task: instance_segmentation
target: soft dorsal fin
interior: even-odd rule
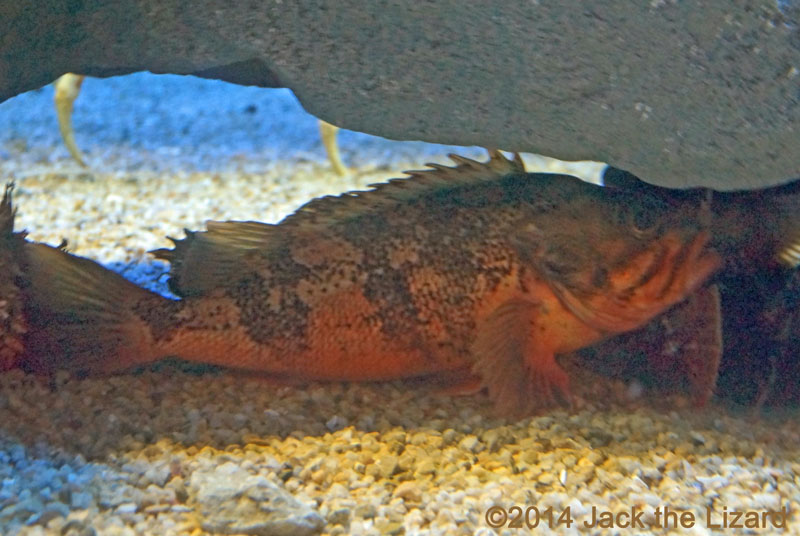
[[[206,232],[193,232],[185,229],[186,238],[180,239],[168,237],[175,245],[174,249],[162,248],[151,252],[155,257],[170,262],[170,290],[179,296],[196,295],[202,294],[227,282],[241,269],[246,254],[251,251],[264,249],[274,241],[278,227],[274,225],[251,221],[208,221]]]
[[[525,173],[524,165],[519,154],[515,152],[513,159],[509,159],[498,150],[489,150],[490,159],[486,162],[481,162],[454,154],[448,154],[449,158],[455,162],[455,166],[427,163],[429,169],[405,171],[408,177],[391,179],[385,182],[369,185],[370,190],[352,191],[336,196],[326,196],[312,200],[299,208],[296,212],[284,219],[280,225],[312,229],[348,218],[376,211],[384,207],[413,199],[443,188],[494,181],[507,175]]]

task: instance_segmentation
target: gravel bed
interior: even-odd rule
[[[741,413],[713,406],[698,412],[678,396],[658,398],[637,385],[591,377],[570,359],[565,359],[581,403],[572,411],[558,409],[519,421],[497,418],[485,396],[449,397],[424,382],[282,386],[248,375],[169,362],[136,373],[100,379],[75,379],[61,373],[49,382],[14,371],[0,376],[0,533],[77,535],[192,534],[520,534],[519,528],[490,528],[485,512],[491,507],[532,506],[572,514],[573,525],[536,528],[541,534],[713,533],[706,521],[721,523],[723,510],[790,510],[787,527],[752,530],[757,534],[800,533],[800,440],[796,412]],[[88,80],[75,112],[78,143],[86,148],[91,172],[76,166],[59,143],[49,88],[0,103],[0,175],[18,182],[19,225],[30,230],[32,239],[56,244],[66,237],[73,252],[96,259],[140,283],[165,293],[162,264],[151,261],[145,251],[169,245],[165,235],[181,236],[182,228],[199,229],[207,219],[255,219],[275,222],[312,197],[357,188],[395,176],[426,161],[444,162],[451,148],[418,143],[398,143],[344,131],[340,137],[343,156],[353,172],[343,179],[329,171],[313,119],[304,114],[288,92],[260,90],[191,79],[137,75],[118,79]],[[584,529],[594,509],[620,512],[640,508],[645,528]],[[663,528],[653,513],[657,507],[692,513],[698,521],[692,528]],[[565,170],[555,162],[530,156],[528,167]],[[595,176],[599,167],[588,166],[581,173]],[[475,147],[459,153],[482,157]]]

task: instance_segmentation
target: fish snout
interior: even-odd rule
[[[651,266],[642,273],[642,278],[634,287],[634,294],[640,302],[668,307],[680,301],[697,288],[715,272],[722,265],[722,259],[718,253],[709,247],[711,236],[708,231],[702,230],[688,235],[673,231],[668,232],[657,243],[656,249],[659,253],[651,253],[650,258],[655,260]]]
[[[631,273],[640,275],[637,282],[627,281],[632,285],[618,294],[626,312],[618,311],[619,317],[627,319],[632,328],[645,323],[662,312],[685,299],[701,286],[722,264],[722,258],[718,253],[709,247],[711,236],[708,231],[702,230],[689,235],[683,234],[676,231],[670,231],[657,241],[656,247],[647,250],[632,260],[631,264],[634,268]]]
[[[711,241],[711,234],[706,230],[701,230],[684,246],[682,254],[676,259],[675,276],[672,286],[678,294],[676,302],[678,301],[699,287],[717,271],[723,264],[723,260],[719,253],[709,246]]]

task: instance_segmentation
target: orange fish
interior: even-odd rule
[[[190,232],[170,250],[157,250],[156,256],[171,262],[170,288],[183,299],[173,301],[139,287],[94,262],[46,245],[22,242],[7,223],[5,244],[11,244],[25,326],[22,351],[14,358],[26,368],[43,374],[61,368],[91,374],[121,371],[168,356],[260,372],[287,379],[364,381],[426,376],[460,379],[463,388],[484,387],[501,412],[519,414],[570,398],[569,381],[555,357],[640,327],[696,291],[737,249],[724,232],[719,253],[712,245],[714,216],[704,196],[675,195],[665,189],[622,186],[599,187],[570,176],[525,172],[521,160],[494,151],[486,164],[453,155],[456,167],[434,165],[367,190],[313,200],[276,225],[253,222],[209,222],[205,232]],[[758,228],[765,229],[780,215],[774,214]],[[9,196],[3,210],[11,215]]]

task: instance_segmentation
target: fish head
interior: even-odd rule
[[[742,191],[717,191],[701,188],[681,190],[664,188],[652,185],[627,172],[609,167],[604,176],[605,183],[611,188],[634,192],[644,192],[660,198],[670,205],[678,217],[691,219],[697,217],[710,234],[710,246],[722,257],[725,276],[753,275],[766,269],[795,268],[800,264],[800,178],[775,187]]]
[[[547,282],[564,305],[585,323],[604,333],[612,334],[635,329],[688,296],[720,267],[721,257],[710,247],[711,235],[708,228],[708,208],[703,197],[697,193],[677,194],[658,187],[636,188],[611,186],[605,187],[575,183],[558,207],[531,220],[521,227],[520,236],[529,246],[526,259],[543,280]]]

